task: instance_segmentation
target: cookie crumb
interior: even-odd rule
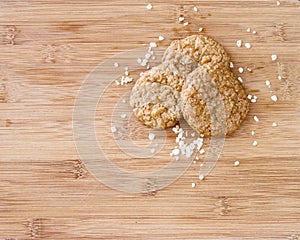
[[[150,3],[146,6],[147,10],[151,10],[153,7],[151,3]]]
[[[114,126],[111,127],[111,132],[113,133],[117,132],[117,128]]]
[[[245,43],[245,47],[248,49],[252,48],[251,47],[251,44],[249,43]]]
[[[259,118],[255,115],[253,118],[255,122],[259,122]]]
[[[240,162],[239,161],[235,161],[234,164],[234,166],[239,166]]]
[[[238,46],[236,47],[241,47],[242,45],[242,40],[237,40],[236,45]]]
[[[155,134],[151,133],[150,133],[148,137],[150,141],[153,141],[155,138]]]
[[[272,62],[273,60],[274,62],[277,58],[277,56],[278,55],[275,54],[271,55]]]
[[[278,99],[276,95],[272,95],[271,98],[275,103]]]

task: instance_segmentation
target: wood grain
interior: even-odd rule
[[[151,1],[153,8],[150,12],[145,7],[150,2],[134,0],[96,1],[0,1],[0,10],[0,197],[0,239],[12,240],[35,239],[280,239],[295,240],[300,239],[300,124],[300,91],[298,86],[300,82],[300,5],[295,1],[281,1],[281,6],[276,6],[276,1],[189,1]],[[100,63],[118,53],[142,47],[162,35],[166,38],[158,45],[165,48],[172,40],[196,33],[201,26],[206,33],[222,43],[230,54],[236,70],[240,66],[253,69],[251,73],[247,71],[241,75],[248,91],[258,97],[257,103],[251,105],[249,116],[239,130],[227,139],[219,162],[204,182],[199,183],[197,179],[201,161],[193,164],[183,176],[166,188],[146,194],[128,194],[111,189],[97,181],[85,167],[77,152],[73,138],[72,117],[77,93],[86,76]],[[96,114],[96,131],[100,143],[104,140],[106,152],[116,164],[130,171],[149,171],[161,168],[169,161],[167,154],[158,155],[151,159],[126,158],[114,143],[109,126],[113,107],[125,90],[129,91],[132,84],[122,87],[110,86],[102,104],[107,107],[98,108]],[[132,118],[131,130],[137,144],[146,145],[148,130]],[[238,38],[253,45],[251,49],[236,48]],[[166,148],[174,145],[174,136],[168,130]],[[189,25],[184,27],[177,20],[179,16],[184,16]],[[280,100],[275,103],[270,100],[271,94],[276,94]],[[257,31],[256,35],[245,32],[248,27]],[[265,80],[270,80],[272,85],[270,90],[265,85]],[[271,61],[271,54],[278,54],[277,61]],[[260,118],[259,124],[253,121],[254,114]],[[259,143],[257,147],[251,146],[254,139]],[[233,166],[236,160],[240,161],[239,167]],[[193,6],[198,6],[198,13],[192,10]],[[277,122],[279,127],[272,127],[272,122]],[[196,189],[191,187],[192,182],[196,182]],[[277,78],[278,74],[283,77],[280,82]],[[251,136],[252,129],[256,135]]]

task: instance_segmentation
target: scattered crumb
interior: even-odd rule
[[[275,103],[278,99],[276,95],[272,95],[271,98]]]
[[[194,183],[191,184],[193,189],[194,187],[195,189],[196,184]]]
[[[183,22],[185,18],[183,17],[179,17],[178,20],[179,22]]]
[[[244,69],[241,67],[239,67],[238,70],[241,74],[242,73],[244,72]]]
[[[199,32],[202,32],[203,31],[203,27],[200,27],[199,30]]]
[[[163,36],[159,36],[158,39],[159,41],[163,41],[165,38]]]
[[[198,8],[197,7],[193,7],[193,9],[196,13],[198,10]]]
[[[153,7],[151,3],[150,3],[145,7],[149,10],[151,10]]]
[[[282,76],[279,75],[278,78],[278,80],[282,80]]]
[[[243,83],[243,79],[240,77],[238,77],[238,80],[242,83]]]
[[[273,122],[272,125],[273,127],[277,127],[279,125],[275,122]]]
[[[251,28],[247,28],[246,32],[247,31],[249,34],[251,32]]]
[[[255,122],[259,122],[259,119],[256,115],[253,117]]]
[[[254,140],[252,145],[255,146],[259,145],[257,144],[259,143],[255,140]]]
[[[252,137],[253,136],[255,135],[255,131],[252,130],[251,133]]]
[[[277,56],[278,55],[275,54],[271,55],[272,62],[273,60],[274,62],[277,58]]]
[[[183,26],[187,26],[189,23],[190,22],[185,22],[184,21]]]
[[[111,132],[113,133],[117,132],[117,128],[114,126],[111,127]]]
[[[153,48],[157,47],[157,44],[154,42],[150,42],[150,47]]]
[[[245,47],[248,49],[252,48],[251,47],[251,44],[249,43],[245,43]]]
[[[230,68],[233,68],[234,66],[232,62],[230,62]]]
[[[239,166],[240,162],[239,161],[235,161],[234,164],[234,166]]]
[[[280,2],[280,1],[277,1],[276,5],[277,4],[278,7],[281,3]]]
[[[242,45],[242,40],[237,40],[236,45],[238,46],[236,47],[241,47]]]
[[[205,178],[203,174],[201,174],[200,173],[199,178],[200,181],[204,180],[204,178]]]
[[[119,65],[116,61],[114,64],[114,68],[115,66],[116,68],[120,66]]]
[[[153,141],[155,138],[155,134],[151,133],[150,132],[148,137],[150,141]]]
[[[128,116],[126,114],[122,114],[120,115],[122,119],[124,119]]]

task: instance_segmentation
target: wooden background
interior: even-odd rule
[[[282,1],[279,7],[275,1],[180,1],[152,0],[153,10],[147,11],[147,1],[118,0],[114,1],[24,1],[0,1],[0,239],[12,240],[35,239],[283,239],[300,240],[300,152],[299,148],[300,56],[300,4],[295,1]],[[129,194],[113,190],[97,181],[87,170],[77,154],[72,131],[72,114],[77,93],[86,76],[101,62],[121,52],[142,47],[162,35],[166,39],[158,45],[165,48],[171,40],[197,33],[199,27],[224,45],[232,57],[235,66],[250,67],[252,71],[241,74],[249,93],[257,95],[259,101],[251,105],[249,116],[239,130],[227,139],[219,162],[209,176],[201,183],[197,181],[201,161],[192,165],[182,177],[164,189],[146,194]],[[147,160],[115,158],[116,163],[128,170],[140,171],[158,169],[170,160],[166,158],[156,157]],[[112,157],[118,150],[112,141],[109,124],[104,125],[101,117],[109,117],[113,108],[106,107],[105,112],[97,111],[97,136],[105,136]],[[133,137],[142,144],[147,142],[148,130],[133,119]],[[112,104],[119,101],[118,94],[130,89],[132,85],[118,87],[111,85],[115,94],[104,100]],[[252,44],[252,49],[237,48],[235,42],[239,39]],[[176,20],[182,15],[190,24],[185,27]],[[277,103],[270,101],[271,91],[280,98]],[[245,32],[248,27],[257,31],[256,35]],[[174,142],[174,137],[169,130],[167,141]],[[272,85],[269,90],[265,85],[265,80],[270,80]],[[271,54],[278,54],[277,61],[271,61]],[[259,116],[260,122],[253,122],[253,115]],[[258,141],[258,147],[251,146],[253,139]],[[233,166],[236,160],[240,161],[239,167]],[[198,13],[191,10],[194,6],[198,7]],[[272,127],[272,122],[277,122],[279,127]],[[196,182],[196,188],[191,187],[192,182]],[[281,82],[277,78],[278,74],[282,76]],[[256,135],[251,136],[252,129]]]

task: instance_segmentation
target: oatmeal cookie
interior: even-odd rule
[[[246,93],[243,86],[238,80],[236,75],[229,69],[225,67],[216,70],[212,72],[204,66],[200,66],[190,74],[188,76],[183,86],[181,94],[181,108],[184,118],[191,127],[201,134],[208,136],[215,136],[228,135],[238,128],[240,124],[245,118],[248,112],[249,104]]]

